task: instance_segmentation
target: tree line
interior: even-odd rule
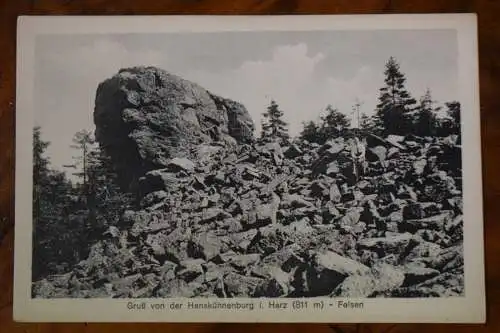
[[[101,237],[102,233],[110,226],[117,224],[124,210],[133,205],[133,198],[132,194],[125,192],[118,186],[117,177],[109,157],[95,143],[90,132],[83,130],[76,133],[71,146],[76,153],[73,162],[65,166],[68,170],[72,170],[73,179],[69,178],[66,172],[55,169],[51,167],[50,159],[45,155],[50,143],[43,140],[40,126],[33,129],[33,253],[32,276],[34,280],[47,275],[65,273],[75,264],[87,257],[90,245]]]
[[[379,90],[378,103],[375,108],[373,115],[369,116],[364,113],[360,113],[357,127],[363,131],[383,136],[392,135],[406,135],[411,134],[419,136],[447,136],[453,134],[460,135],[460,121],[461,105],[456,101],[445,102],[446,110],[442,110],[433,99],[429,88],[418,101],[409,92],[406,87],[406,76],[401,70],[399,64],[393,56],[386,62],[384,73],[385,77],[383,86]],[[324,111],[325,115],[321,116],[319,121],[310,121],[304,122],[299,138],[310,142],[323,143],[329,138],[342,136],[351,131],[351,120],[347,115],[329,104]],[[279,107],[276,101],[272,100],[267,110],[263,113],[261,139],[270,139],[289,140],[288,125],[283,119],[284,113]]]

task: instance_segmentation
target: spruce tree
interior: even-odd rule
[[[34,182],[38,182],[44,178],[45,178],[48,172],[49,160],[44,154],[46,150],[49,145],[49,143],[41,139],[41,128],[37,125],[33,130],[33,172]]]
[[[346,130],[350,125],[350,121],[348,117],[337,109],[332,107],[330,104],[326,108],[326,115],[321,118],[322,122],[320,130],[324,141],[328,140],[329,138],[333,138],[338,137],[344,134]]]
[[[390,57],[385,66],[385,86],[380,89],[379,100],[379,104],[377,105],[375,118],[378,131],[384,134],[407,134],[411,129],[411,123],[406,114],[413,109],[416,101],[405,88],[406,76],[400,71],[400,67],[395,58]]]
[[[320,127],[313,121],[307,121],[309,122],[304,122],[302,123],[303,127],[303,129],[300,134],[300,138],[309,142],[321,143],[322,138],[321,136]]]
[[[85,215],[85,224],[81,233],[82,239],[88,241],[95,238],[99,235],[108,227],[116,224],[122,212],[130,206],[132,202],[132,197],[130,193],[126,193],[122,191],[118,183],[118,176],[114,169],[111,159],[100,147],[95,144],[95,140],[90,132],[86,130],[81,130],[75,134],[72,147],[77,150],[79,154],[75,157],[75,163],[68,166],[77,169],[73,174],[79,177],[82,183],[82,190],[79,194],[79,198],[81,203],[81,214]]]
[[[50,159],[45,156],[46,150],[49,146],[49,142],[42,140],[40,127],[34,127],[33,132],[33,200],[32,215],[33,231],[32,235],[33,239],[32,255],[33,259],[32,268],[32,279],[36,280],[40,277],[50,274],[61,273],[80,258],[75,253],[75,239],[74,226],[69,223],[68,219],[73,207],[71,199],[72,195],[72,188],[64,173],[50,168]]]
[[[432,99],[431,93],[428,88],[425,93],[420,100],[420,103],[418,109],[418,113],[415,122],[414,131],[416,135],[423,136],[432,136],[436,135],[436,113],[440,109],[434,107],[434,102]]]
[[[95,142],[91,132],[85,129],[79,131],[74,135],[73,140],[72,148],[78,151],[78,155],[74,157],[74,163],[67,166],[79,170],[73,173],[73,174],[81,179],[83,187],[84,193],[88,192],[88,169],[90,162],[90,157],[94,148]]]
[[[451,118],[451,133],[460,135],[461,131],[461,106],[460,102],[456,101],[454,101],[446,103],[447,111],[448,116]]]
[[[272,100],[266,111],[263,114],[262,125],[261,138],[266,139],[278,139],[286,143],[289,139],[288,129],[288,125],[283,119],[284,113],[280,109],[277,103],[273,100]]]
[[[374,126],[373,121],[373,119],[364,113],[361,114],[360,123],[360,129],[364,130],[365,131],[372,131]]]
[[[76,189],[67,178],[65,173],[51,168],[49,158],[45,155],[50,143],[42,140],[40,127],[36,127],[33,131],[33,260],[32,279],[37,280],[47,275],[63,273],[76,263],[87,256],[90,247],[102,234],[106,228],[117,223],[124,210],[128,209],[132,204],[132,196],[128,193],[124,193],[117,184],[117,177],[109,157],[102,152],[98,147],[93,147],[93,140],[89,131],[80,131],[75,135],[72,147],[78,150],[79,154],[75,159],[75,164],[67,166],[78,170],[75,174],[85,186]]]
[[[37,228],[40,226],[39,221],[45,217],[49,208],[47,207],[47,203],[43,195],[46,188],[50,182],[49,177],[49,159],[44,155],[49,143],[41,139],[41,130],[38,126],[33,129],[33,194],[33,211],[32,209],[34,228],[34,235],[38,236]]]
[[[94,228],[101,231],[112,225],[116,225],[122,213],[132,205],[133,197],[130,193],[122,191],[119,185],[118,176],[108,155],[98,147],[93,150],[89,156],[89,163],[87,171],[88,175],[89,193],[91,198],[88,207],[93,212],[94,224]],[[93,203],[92,207],[90,203]]]

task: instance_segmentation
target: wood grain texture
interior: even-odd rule
[[[63,333],[96,332],[168,332],[185,333],[236,332],[242,333],[259,331],[273,333],[280,331],[293,332],[328,332],[337,333],[346,332],[373,333],[448,332],[452,333],[471,332],[500,332],[500,241],[500,225],[497,221],[500,211],[500,175],[498,168],[500,157],[500,75],[500,1],[496,0],[355,0],[207,0],[83,0],[79,1],[65,0],[0,0],[0,216],[0,237],[4,236],[0,248],[0,332],[58,332]],[[485,232],[488,320],[487,325],[438,325],[406,324],[317,325],[235,324],[72,324],[18,324],[12,322],[12,309],[14,189],[15,87],[15,63],[16,24],[17,16],[23,14],[313,14],[384,13],[435,13],[440,12],[478,12],[479,26],[482,142],[485,221]]]

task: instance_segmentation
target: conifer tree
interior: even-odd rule
[[[74,157],[75,160],[73,164],[67,166],[78,170],[72,174],[81,178],[84,192],[88,192],[88,168],[90,163],[91,163],[90,159],[95,143],[92,133],[85,129],[79,131],[74,135],[73,140],[72,148],[78,150],[78,155]]]
[[[320,131],[324,140],[325,141],[331,138],[339,137],[340,135],[344,134],[346,130],[350,125],[350,121],[348,117],[337,109],[332,107],[330,104],[326,108],[326,115],[321,118],[322,122]]]
[[[378,131],[384,134],[405,134],[409,132],[411,128],[411,122],[407,115],[408,112],[413,110],[416,101],[406,89],[405,85],[406,79],[405,75],[400,71],[400,67],[395,58],[390,57],[385,66],[385,86],[380,89],[379,100],[379,104],[377,105],[375,118]]]
[[[33,173],[34,181],[36,182],[42,179],[47,176],[49,162],[48,158],[44,156],[45,151],[49,145],[49,143],[41,139],[41,128],[37,125],[33,130],[33,159],[34,175]]]
[[[373,119],[364,113],[361,114],[360,123],[360,129],[367,131],[372,131],[374,126],[373,121]]]
[[[73,207],[71,199],[72,189],[71,184],[66,178],[64,173],[50,169],[50,159],[45,156],[46,150],[49,146],[49,142],[42,140],[40,127],[34,127],[33,132],[33,205],[32,209],[33,223],[33,243],[32,252],[33,256],[32,275],[33,279],[49,274],[59,273],[76,261],[74,235],[71,229],[72,227],[68,222],[68,217]]]
[[[93,140],[89,131],[81,131],[75,134],[73,147],[80,153],[75,159],[75,164],[66,166],[78,170],[74,173],[85,186],[76,188],[67,178],[65,173],[51,168],[49,158],[45,156],[49,143],[41,139],[41,131],[39,127],[35,127],[33,131],[33,250],[32,279],[37,280],[47,275],[64,273],[87,255],[91,245],[100,237],[106,228],[117,223],[124,210],[129,209],[132,204],[132,196],[128,193],[124,193],[117,184],[117,177],[109,157],[102,152],[98,147],[93,147]]]
[[[118,176],[114,169],[110,158],[99,146],[95,145],[95,141],[90,132],[86,130],[81,130],[75,134],[72,147],[80,152],[75,158],[75,163],[69,166],[79,170],[73,174],[77,176],[82,180],[83,189],[80,193],[81,208],[82,212],[85,216],[85,224],[82,231],[82,237],[88,241],[95,238],[106,228],[115,224],[123,211],[129,207],[132,201],[132,196],[128,193],[123,192],[118,184]]]
[[[319,126],[313,121],[307,121],[309,122],[304,122],[302,123],[303,127],[303,129],[300,134],[300,138],[309,142],[321,143],[322,137],[321,138],[320,126]]]
[[[277,103],[273,99],[264,114],[263,112],[262,127],[261,138],[266,139],[266,138],[275,139],[279,139],[285,142],[289,140],[288,128],[288,124],[283,120],[284,113],[280,109]]]
[[[420,103],[418,109],[418,113],[415,122],[414,131],[416,135],[423,136],[431,136],[436,135],[436,113],[440,109],[434,107],[434,102],[432,99],[431,93],[428,88],[425,93],[420,100]]]
[[[119,218],[126,209],[130,208],[133,200],[132,194],[122,191],[119,185],[118,176],[108,155],[98,147],[93,150],[89,156],[89,163],[87,171],[88,175],[89,193],[91,197],[89,204],[89,209],[91,209],[96,213],[92,216],[95,220],[95,224],[94,228],[101,230],[116,224]]]
[[[445,104],[447,108],[447,113],[449,117],[450,117],[452,122],[451,127],[451,133],[456,134],[460,135],[461,131],[461,106],[460,102],[456,101],[452,101]]]

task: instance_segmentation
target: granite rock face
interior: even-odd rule
[[[111,157],[119,171],[123,181],[129,183],[135,181],[147,171],[166,167],[172,158],[192,158],[196,156],[196,145],[217,143],[227,147],[251,141],[253,137],[254,124],[245,107],[237,102],[217,96],[194,83],[155,67],[134,67],[120,70],[117,74],[101,83],[97,89],[94,114],[97,141]]]

